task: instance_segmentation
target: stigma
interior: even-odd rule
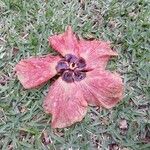
[[[86,62],[84,58],[80,57],[76,57],[75,55],[70,54],[66,54],[57,64],[55,68],[56,68],[57,73],[59,73],[61,75],[62,79],[63,80],[67,82],[67,83],[71,83],[75,81],[79,82],[79,81],[83,80],[86,76],[86,72],[84,71],[86,66]]]

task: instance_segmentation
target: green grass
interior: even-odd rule
[[[150,114],[149,110],[150,104],[150,52],[150,24],[149,20],[150,14],[150,4],[149,0],[85,0],[83,5],[76,0],[2,0],[0,3],[0,10],[1,16],[0,23],[1,27],[0,32],[0,95],[0,149],[5,150],[26,150],[30,149],[37,150],[72,150],[96,150],[94,149],[105,150],[119,148],[125,150],[146,150],[150,149]],[[124,100],[111,110],[94,107],[89,107],[87,115],[82,122],[76,124],[69,128],[56,130],[52,129],[49,124],[51,117],[45,114],[42,107],[42,103],[49,84],[38,89],[30,90],[24,90],[22,86],[13,73],[13,69],[15,65],[20,59],[35,55],[41,55],[55,52],[48,46],[47,38],[50,34],[63,32],[67,24],[72,24],[74,30],[81,36],[87,38],[92,37],[100,39],[108,40],[112,42],[112,47],[118,51],[119,57],[111,61],[108,67],[112,70],[116,69],[123,76],[125,87]],[[128,126],[127,130],[123,130],[119,128],[119,123],[121,119],[126,119]],[[43,133],[47,133],[50,144],[45,144],[42,139]]]

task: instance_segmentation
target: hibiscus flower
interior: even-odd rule
[[[58,77],[56,81],[51,85],[48,93],[44,101],[43,105],[45,112],[52,115],[52,128],[62,128],[67,127],[73,124],[82,120],[86,114],[87,110],[88,104],[104,107],[108,109],[113,107],[122,99],[123,91],[123,85],[122,80],[119,74],[115,73],[105,70],[107,63],[111,56],[117,56],[117,53],[111,49],[110,44],[111,43],[98,40],[89,41],[84,39],[78,39],[74,33],[73,34],[72,28],[68,25],[66,32],[62,33],[62,34],[50,36],[48,40],[53,49],[57,51],[60,55],[56,56],[48,55],[41,57],[34,57],[22,60],[16,65],[15,70],[18,77],[24,88],[28,89],[36,87],[44,83],[56,75]]]

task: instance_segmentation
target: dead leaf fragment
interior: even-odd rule
[[[80,3],[82,8],[85,9],[85,0],[79,0],[79,4]]]
[[[49,136],[48,137],[48,133],[45,131],[44,131],[41,136],[42,143],[45,145],[51,144],[52,142]]]
[[[5,85],[10,79],[10,77],[6,76],[8,75],[2,74],[0,72],[0,85]]]
[[[19,52],[19,48],[17,47],[15,47],[12,49],[13,55],[15,55]]]
[[[119,124],[119,128],[122,129],[127,129],[128,127],[127,121],[125,119],[121,119],[123,120],[120,120]]]
[[[109,145],[109,150],[120,150],[119,146],[117,145],[119,144],[114,143]]]

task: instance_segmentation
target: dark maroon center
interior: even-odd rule
[[[61,76],[63,80],[69,83],[76,81],[80,81],[84,79],[86,77],[85,66],[86,68],[86,63],[84,58],[80,57],[79,58],[74,55],[70,54],[68,54],[57,63],[56,68],[57,71]]]

